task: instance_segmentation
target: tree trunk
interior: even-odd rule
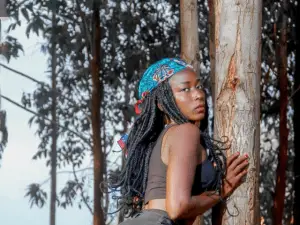
[[[242,154],[246,153],[250,156],[248,172],[245,183],[240,186],[232,195],[227,203],[228,210],[223,216],[221,213],[219,220],[224,224],[237,225],[246,224],[255,225],[260,224],[258,193],[260,159],[259,161],[260,143],[260,87],[261,65],[261,33],[262,5],[261,0],[246,1],[242,0],[216,0],[214,5],[215,19],[215,71],[214,128],[214,135],[216,139],[221,139],[226,135],[230,144],[230,150],[226,151],[227,156],[238,151]],[[237,216],[231,217],[228,211],[232,214]]]
[[[52,82],[52,107],[51,111],[52,117],[52,135],[51,158],[51,188],[50,211],[50,225],[55,225],[56,223],[56,199],[57,193],[56,195],[57,177],[56,171],[57,165],[57,121],[56,114],[57,100],[56,93],[57,95],[57,91],[56,84],[57,86],[56,75],[56,39],[55,35],[56,19],[56,0],[54,2],[53,0],[52,21],[52,38],[51,53],[51,60]]]
[[[279,19],[279,26],[280,32],[279,39],[276,44],[276,60],[279,80],[280,98],[280,110],[279,114],[280,118],[280,130],[279,134],[280,140],[278,160],[277,174],[275,191],[274,197],[273,214],[273,224],[278,225],[282,224],[283,219],[284,201],[285,197],[286,179],[286,171],[288,156],[288,140],[287,117],[288,97],[288,93],[287,89],[288,85],[287,70],[287,17],[286,13],[287,7],[287,1],[283,0],[281,22]]]
[[[180,11],[181,45],[181,58],[185,60],[193,66],[198,74],[200,73],[200,60],[199,49],[198,26],[198,21],[197,4],[197,0],[180,0]],[[203,217],[198,216],[192,225],[198,225],[203,224]]]
[[[294,113],[293,117],[294,135],[294,147],[295,151],[294,166],[294,180],[295,178],[294,189],[295,193],[293,210],[294,224],[299,225],[300,223],[300,168],[298,164],[300,163],[300,116],[299,118],[300,112],[300,104],[295,102],[300,102],[300,75],[299,77],[300,71],[300,5],[298,0],[296,18],[296,68],[294,76],[294,90],[293,101]]]
[[[124,133],[128,132],[128,122],[130,121],[130,117],[127,115],[129,115],[127,106],[128,108],[130,101],[130,97],[131,91],[130,91],[128,78],[126,75],[125,80],[124,94],[125,102],[125,107],[126,107],[123,112],[123,118],[124,116],[123,123],[123,131]],[[123,212],[124,211],[120,211],[118,217],[118,224],[124,221],[125,217],[125,216]],[[121,165],[121,169],[122,171],[124,167],[126,162],[125,161],[125,155],[122,151],[122,160]]]
[[[181,45],[181,57],[189,63],[192,64],[199,74],[200,59],[199,52],[198,26],[197,1],[197,0],[180,0],[180,11]]]
[[[210,75],[211,79],[212,97],[213,102],[214,100],[214,96],[215,92],[214,87],[215,89],[215,41],[215,9],[214,5],[215,1],[213,0],[208,0],[209,14],[209,19],[208,17],[209,25],[209,48],[210,66]]]
[[[102,98],[101,94],[102,86],[102,82],[100,78],[100,67],[99,69],[100,61],[100,17],[99,13],[100,9],[98,2],[94,1],[93,12],[93,25],[94,23],[93,32],[93,36],[92,57],[91,64],[92,86],[91,107],[92,133],[94,165],[94,206],[93,225],[105,225],[104,217],[101,205],[102,197],[102,192],[100,191],[99,186],[103,181],[104,169],[104,158],[102,149],[101,138],[101,115],[100,110]]]

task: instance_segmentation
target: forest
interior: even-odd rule
[[[1,101],[10,103],[32,115],[28,123],[37,125],[35,132],[40,141],[35,155],[31,156],[35,161],[44,160],[51,175],[49,182],[43,184],[33,180],[23,192],[29,203],[28,207],[45,207],[45,202],[49,202],[49,224],[56,225],[56,208],[85,207],[89,210],[94,225],[116,225],[125,219],[123,213],[109,214],[117,208],[115,201],[109,193],[100,191],[102,182],[107,180],[109,172],[121,169],[127,159],[116,143],[119,136],[127,132],[136,115],[134,105],[137,100],[136,84],[145,69],[154,62],[165,57],[182,57],[197,68],[208,95],[209,109],[209,134],[218,140],[227,135],[232,142],[229,155],[236,151],[247,152],[250,156],[250,172],[246,181],[227,203],[227,211],[221,215],[222,206],[214,207],[193,224],[218,224],[281,225],[300,224],[300,167],[296,165],[300,160],[300,107],[295,102],[300,100],[300,74],[300,2],[296,0],[169,0],[147,0],[72,0],[7,0],[6,9],[9,20],[8,30],[1,30],[0,54],[5,60],[0,61],[1,74],[10,71],[36,83],[36,89],[25,91],[17,103],[0,91]],[[44,75],[48,82],[43,82],[11,67],[9,63],[12,58],[17,59],[24,51],[22,43],[10,33],[22,25],[26,24],[26,35],[28,39],[35,35],[42,37],[44,42],[38,44],[41,52],[48,56],[48,66]],[[6,125],[7,111],[0,103],[0,160],[4,162],[10,127]],[[57,186],[61,171],[66,167],[71,168],[72,179],[68,180],[61,190]],[[83,162],[92,159],[92,168],[86,168]],[[45,185],[50,186],[50,194],[44,190]]]

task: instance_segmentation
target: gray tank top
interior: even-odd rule
[[[168,129],[174,125],[169,125],[163,130],[158,138],[156,143],[152,151],[149,164],[148,178],[147,185],[145,193],[144,202],[146,204],[153,199],[166,199],[166,181],[167,165],[164,164],[161,158],[161,150],[163,138]],[[210,190],[212,185],[216,179],[216,175],[215,170],[211,161],[206,158],[202,163],[197,166],[196,171],[195,177],[192,189],[192,195],[198,195],[207,190]]]

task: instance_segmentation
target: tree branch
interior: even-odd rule
[[[80,189],[80,194],[82,198],[84,203],[85,203],[86,206],[89,210],[91,214],[92,215],[93,215],[93,211],[89,204],[88,203],[84,195],[83,196],[83,191],[81,186]],[[79,171],[75,171],[74,166],[73,167],[73,174],[76,182],[79,183],[78,176],[77,178],[76,172],[77,172]],[[93,169],[92,167],[91,169]]]
[[[42,119],[51,123],[55,122],[51,120],[46,117],[39,114],[29,109],[28,109],[20,104],[1,94],[0,93],[0,97],[15,105],[20,108]],[[72,133],[78,137],[86,143],[91,147],[91,145],[89,141],[81,135],[78,133],[66,127],[61,125],[58,123],[56,123],[59,127],[67,130]]]
[[[50,90],[51,88],[51,86],[30,76],[17,70],[16,70],[1,63],[0,62],[0,66],[1,66],[6,69],[17,74],[30,80],[36,83],[49,88]],[[75,101],[63,95],[59,95],[59,98],[62,98],[67,101],[71,103],[71,105],[75,106],[77,105]],[[88,113],[82,110],[83,114],[86,116],[89,121],[91,121],[91,119]],[[79,92],[75,85],[75,90],[77,91],[77,95]]]
[[[7,66],[1,63],[0,62],[0,66],[1,66],[6,69],[17,74],[30,80],[41,85],[47,86],[50,87],[50,86],[43,82],[37,80],[28,75],[25,74],[21,72]]]
[[[294,91],[289,98],[289,100],[293,98],[296,93],[300,90],[300,84],[296,90],[294,90]]]
[[[62,174],[67,174],[74,173],[74,169],[73,171],[60,171],[56,173],[57,175]],[[78,172],[82,172],[87,170],[91,170],[94,168],[90,167],[86,167],[88,168],[80,169],[75,171],[76,173]],[[40,183],[40,187],[41,186],[47,183],[52,178],[50,177],[48,178],[47,179]]]

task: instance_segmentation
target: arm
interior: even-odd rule
[[[171,219],[193,219],[197,216],[202,214],[220,201],[221,196],[207,192],[201,194],[196,196],[191,196],[191,192],[198,160],[201,155],[197,152],[200,145],[200,133],[199,128],[191,124],[182,124],[177,127],[177,129],[173,129],[171,136],[170,135],[171,146],[169,150],[167,177],[167,185],[166,208]],[[227,163],[228,169],[226,180],[222,194],[222,198],[227,197],[234,189],[240,185],[240,179],[247,173],[244,169],[247,164],[245,162],[246,157],[238,157],[238,154],[234,154],[229,158]]]

